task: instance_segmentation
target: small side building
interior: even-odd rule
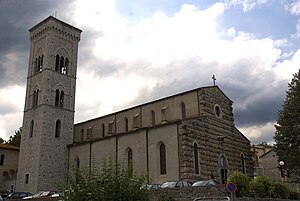
[[[15,146],[7,144],[0,144],[0,191],[3,192],[14,190],[16,183],[17,171],[18,165],[19,149],[20,148]]]
[[[283,174],[280,170],[279,160],[277,155],[275,151],[272,149],[260,156],[261,163],[263,167],[264,171],[264,175],[270,178],[271,181],[275,182],[279,182],[283,180]]]

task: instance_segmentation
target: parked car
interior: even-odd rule
[[[200,198],[196,198],[192,201],[230,201],[230,198],[228,197],[204,197]]]
[[[7,197],[6,200],[21,199],[28,196],[32,195],[31,193],[27,192],[12,192],[14,193],[10,193]]]
[[[214,179],[210,179],[208,180],[204,180],[196,181],[195,184],[194,182],[192,186],[208,186],[219,185],[220,183],[218,180]]]
[[[21,198],[24,200],[28,200],[34,198],[46,197],[50,197],[55,194],[57,193],[53,191],[43,191],[39,192],[35,194]]]
[[[173,188],[188,187],[192,185],[187,181],[181,180],[179,181],[170,181],[166,182],[161,185],[161,188]]]
[[[151,184],[147,187],[150,189],[157,189],[161,188],[161,184]]]

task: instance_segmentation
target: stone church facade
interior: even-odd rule
[[[29,30],[31,42],[24,113],[16,190],[34,192],[45,190],[57,190],[59,185],[66,182],[65,173],[73,173],[74,168],[89,169],[95,166],[100,166],[106,159],[111,159],[125,163],[133,162],[134,170],[146,174],[148,183],[163,183],[164,181],[184,179],[192,181],[200,179],[216,178],[224,184],[231,172],[235,170],[243,172],[249,177],[253,177],[253,167],[250,142],[234,125],[232,102],[221,90],[218,86],[202,87],[133,107],[101,117],[85,121],[74,125],[74,112],[78,45],[82,31],[51,16]]]

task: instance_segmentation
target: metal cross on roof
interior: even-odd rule
[[[215,86],[215,84],[216,78],[214,74],[212,77],[213,82],[213,86]]]

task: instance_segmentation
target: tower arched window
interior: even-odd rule
[[[59,70],[60,56],[58,55],[56,55],[55,69],[55,71],[59,71]]]
[[[34,122],[34,120],[31,120],[30,125],[29,134],[29,138],[32,138],[33,136]]]
[[[60,96],[60,107],[63,107],[64,103],[64,91],[61,91]]]
[[[181,117],[182,119],[186,119],[186,107],[184,102],[181,102],[180,106],[181,108]]]
[[[60,58],[60,63],[59,70],[62,74],[62,70],[64,66],[64,58],[62,55]]]
[[[153,111],[152,109],[151,114],[151,125],[154,126],[155,126],[156,122],[154,109]]]
[[[40,71],[42,71],[43,67],[43,65],[44,55],[43,55],[36,57],[36,58],[34,62],[34,73],[36,73]]]
[[[60,96],[59,91],[57,88],[55,96],[55,106],[59,106],[59,94]]]
[[[195,142],[193,146],[194,156],[194,162],[195,174],[199,174],[200,173],[199,162],[199,157],[198,144]]]
[[[60,107],[64,107],[64,97],[65,95],[63,89],[61,92],[58,88],[55,92],[55,106]]]
[[[160,173],[161,175],[166,174],[166,148],[164,143],[161,143],[159,147],[160,161]]]
[[[128,119],[129,118],[125,117],[124,122],[125,132],[128,132]]]
[[[59,72],[63,74],[67,74],[69,65],[70,62],[69,62],[68,58],[64,58],[64,57],[59,55],[58,53],[55,58],[55,71]]]
[[[61,129],[61,121],[59,120],[56,121],[55,132],[55,137],[58,138],[60,137]]]
[[[33,96],[33,107],[36,107],[38,104],[38,100],[40,91],[38,89],[34,91]]]

